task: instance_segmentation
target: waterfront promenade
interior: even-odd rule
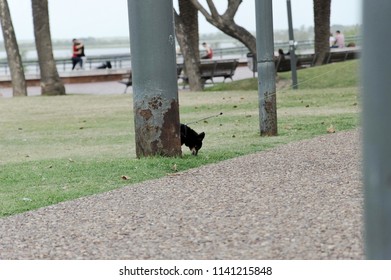
[[[97,82],[85,83],[77,83],[65,84],[67,94],[123,94],[125,87],[125,85],[119,82],[120,80],[119,78],[118,81]],[[237,80],[249,78],[253,77],[253,72],[246,66],[239,66],[236,70],[233,80]],[[12,87],[0,87],[0,97],[12,97]],[[28,86],[28,96],[35,96],[40,95],[40,86]],[[224,78],[214,78],[215,83],[222,82]],[[126,93],[131,93],[133,88],[129,87]],[[186,89],[182,89],[181,85],[178,90],[188,90]],[[225,82],[232,82],[228,78]],[[178,81],[181,82],[181,80]]]

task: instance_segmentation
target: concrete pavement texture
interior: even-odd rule
[[[1,219],[0,224],[0,259],[219,259],[363,259],[363,198],[361,173],[360,130],[355,130],[321,136],[313,139],[292,143],[261,152],[228,160],[179,173],[174,175],[133,185],[105,193],[82,198]]]

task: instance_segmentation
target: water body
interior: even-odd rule
[[[88,46],[85,47],[85,52],[86,56],[93,56],[108,55],[125,54],[129,54],[130,56],[130,48],[123,47],[103,48],[96,48],[88,49]],[[69,49],[54,49],[53,54],[55,58],[56,59],[72,58],[72,50],[71,48]],[[38,59],[37,53],[36,50],[29,50],[22,53],[23,58],[29,60],[34,60]],[[0,55],[0,59],[6,59],[7,57],[6,52],[1,50]]]
[[[121,55],[130,54],[130,47],[106,47],[100,48],[95,46],[91,48],[88,47],[88,43],[85,46],[85,52],[86,56],[94,56],[117,55]],[[58,49],[54,48],[53,53],[55,59],[62,59],[71,58],[72,54],[72,48],[70,44],[69,49],[60,48]],[[22,58],[29,60],[36,60],[38,59],[36,50],[34,49],[23,51],[21,49]],[[233,42],[221,42],[217,43],[212,41],[211,44],[213,48],[229,48],[238,46],[238,44]],[[7,56],[5,51],[0,51],[0,60],[6,60]],[[202,48],[200,45],[200,51]]]

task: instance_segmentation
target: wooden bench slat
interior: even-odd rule
[[[130,73],[125,77],[124,78],[123,80],[119,81],[120,83],[125,84],[126,87],[125,88],[124,93],[126,93],[128,87],[131,86],[132,86],[132,72],[130,69]]]
[[[205,84],[207,80],[211,80],[212,83],[214,83],[213,78],[219,77],[223,77],[225,82],[225,79],[230,78],[232,81],[238,64],[238,59],[227,59],[225,60],[201,60],[199,67],[200,72],[200,76],[203,84]],[[181,76],[184,83],[188,83],[188,77],[185,75]]]

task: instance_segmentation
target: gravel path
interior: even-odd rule
[[[0,259],[363,259],[363,200],[361,175],[359,130],[329,135],[286,145],[267,151],[206,166],[163,178],[138,184],[103,194],[82,198],[14,216],[0,220]]]

